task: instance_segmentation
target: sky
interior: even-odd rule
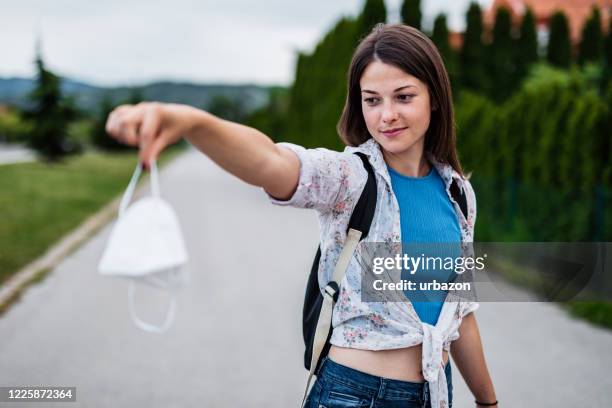
[[[251,83],[265,85],[288,85],[292,82],[297,51],[310,52],[323,35],[343,16],[357,16],[365,0],[260,0],[255,2],[251,0],[111,0],[92,2],[77,0],[5,0],[0,15],[0,77],[33,76],[36,38],[40,37],[43,58],[48,67],[59,75],[102,86],[137,85],[159,80],[169,80],[202,83]],[[463,29],[465,13],[470,0],[421,0],[425,26],[431,25],[437,13],[446,12],[451,29]],[[401,0],[385,0],[390,22],[398,22]],[[485,6],[491,0],[477,0]]]

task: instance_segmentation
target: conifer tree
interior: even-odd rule
[[[456,81],[458,81],[458,62],[456,52],[451,48],[449,40],[449,31],[447,25],[446,15],[440,14],[435,18],[433,31],[432,34],[432,40],[438,49],[444,61],[453,88],[456,89]]]
[[[600,91],[602,94],[606,92],[606,90],[611,89],[612,83],[612,19],[610,19],[609,24],[608,33],[604,43],[603,60],[602,76],[601,78]]]
[[[358,30],[359,38],[365,37],[377,23],[386,23],[387,15],[384,0],[366,0],[363,10],[359,18],[359,28]]]
[[[490,95],[495,101],[500,102],[507,98],[515,86],[515,61],[513,53],[513,42],[511,34],[511,15],[509,10],[504,7],[497,8],[493,30],[493,38],[489,50],[488,59],[490,67],[489,71],[492,81],[492,86],[490,90]]]
[[[70,121],[76,118],[77,112],[63,96],[61,90],[61,81],[55,74],[46,68],[41,55],[39,51],[35,61],[37,72],[36,84],[29,96],[32,107],[24,112],[24,117],[32,123],[32,129],[28,139],[28,144],[34,149],[45,159],[49,161],[57,161],[63,156],[76,150],[68,139],[67,132]]]
[[[558,67],[565,68],[569,68],[572,62],[571,53],[571,47],[568,21],[564,13],[560,11],[558,11],[551,16],[549,27],[549,40],[547,54],[547,59],[549,63]]]
[[[538,46],[535,19],[532,11],[529,7],[523,16],[520,27],[520,33],[517,41],[516,70],[516,78],[515,83],[517,83],[525,77],[529,69],[529,66],[537,62],[538,58]]]
[[[438,49],[445,61],[449,58],[451,50],[449,39],[449,31],[447,25],[447,19],[445,14],[439,14],[434,21],[434,25],[431,39]]]
[[[467,24],[464,35],[463,44],[460,54],[460,70],[461,80],[464,87],[477,91],[481,91],[487,89],[486,70],[484,65],[485,59],[484,46],[482,40],[483,25],[482,20],[482,12],[478,3],[472,2],[469,7],[466,18]]]
[[[402,21],[403,23],[418,29],[421,30],[422,12],[421,14],[420,0],[404,0],[402,4],[400,12]]]
[[[581,38],[579,46],[578,63],[582,65],[587,62],[598,62],[602,56],[603,44],[603,40],[602,36],[600,11],[597,7],[593,7],[592,13],[588,20],[585,23],[582,29]]]

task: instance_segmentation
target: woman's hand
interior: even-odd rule
[[[120,105],[110,113],[106,123],[106,130],[109,135],[122,143],[132,146],[139,146],[139,157],[143,166],[148,169],[152,160],[155,160],[166,147],[178,141],[189,133],[193,127],[194,121],[194,111],[198,110],[187,105],[169,104],[154,102],[145,102],[135,105]]]

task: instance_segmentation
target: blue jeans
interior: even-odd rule
[[[325,356],[318,376],[306,401],[305,408],[351,408],[355,407],[374,408],[430,408],[429,387],[428,382],[416,383],[384,378],[362,372],[337,363]],[[452,407],[452,381],[450,359],[445,368],[446,377],[448,385],[449,408]]]

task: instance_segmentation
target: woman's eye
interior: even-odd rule
[[[377,102],[377,98],[367,98],[363,100],[365,101],[365,102],[370,105],[375,103]]]
[[[398,99],[402,101],[407,101],[411,100],[414,96],[414,95],[405,94],[403,95],[398,95]]]

